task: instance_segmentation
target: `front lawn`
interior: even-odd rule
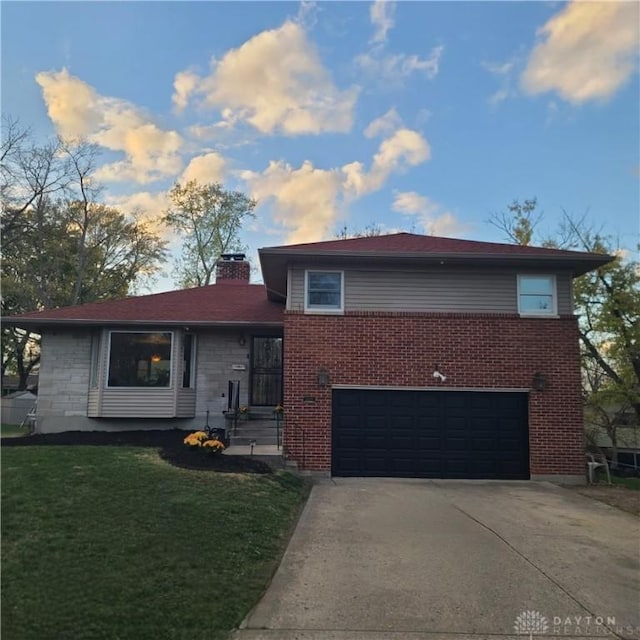
[[[191,640],[225,638],[262,594],[276,566],[309,488],[302,480],[283,471],[270,475],[216,473],[175,468],[161,459],[155,449],[99,446],[2,447],[2,640],[177,639]]]

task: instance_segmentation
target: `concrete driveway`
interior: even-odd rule
[[[640,638],[639,518],[548,483],[361,479],[332,479],[316,484],[281,564],[266,594],[234,635],[234,640],[405,640],[448,640],[494,638]]]

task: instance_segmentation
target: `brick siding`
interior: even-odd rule
[[[498,389],[531,389],[534,374],[541,371],[549,381],[545,391],[530,390],[529,399],[530,471],[532,475],[584,475],[584,446],[577,323],[575,316],[546,319],[493,314],[348,312],[343,316],[309,315],[291,310],[284,315],[284,399],[286,414],[284,442],[287,453],[304,470],[324,472],[331,470],[331,385],[356,385]],[[317,382],[317,372],[322,368],[329,372],[330,386],[322,389]],[[445,383],[436,382],[432,375],[436,364],[447,378]]]
[[[248,283],[250,280],[250,263],[245,260],[220,260],[216,266],[216,284],[241,283]]]

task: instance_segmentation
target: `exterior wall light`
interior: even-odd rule
[[[546,376],[540,372],[536,372],[533,377],[532,386],[535,390],[539,391],[543,391],[548,387],[548,382]]]
[[[245,335],[241,334],[238,339],[238,343],[240,346],[244,346],[246,343]]]
[[[317,376],[317,382],[319,387],[329,387],[329,373],[323,368],[318,371]]]

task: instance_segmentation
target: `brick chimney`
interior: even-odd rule
[[[250,265],[243,253],[235,254],[222,254],[221,258],[216,265],[216,284],[245,284],[249,283],[250,277]]]

